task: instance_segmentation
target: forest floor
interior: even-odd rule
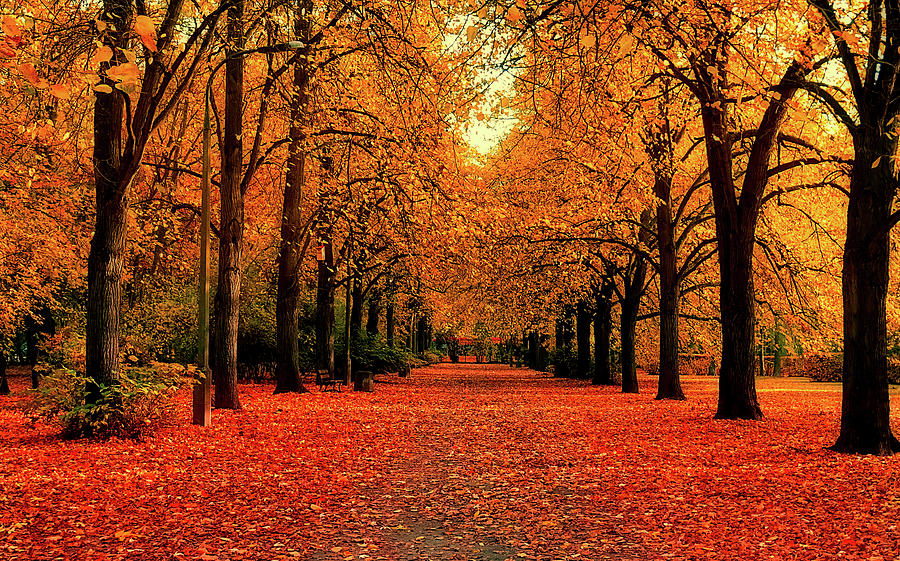
[[[13,405],[24,397],[0,398],[0,559],[299,559],[320,560],[385,559],[549,560],[554,559],[900,559],[900,454],[890,458],[839,455],[825,449],[837,438],[841,386],[796,379],[759,379],[758,386],[764,421],[715,421],[716,378],[685,377],[686,402],[655,402],[655,378],[643,376],[639,396],[504,366],[444,365],[415,370],[410,378],[384,377],[374,393],[333,392],[272,396],[272,385],[241,385],[242,412],[214,411],[211,428],[189,425],[189,390],[179,394],[180,415],[174,424],[146,442],[60,441],[49,426],[32,429]],[[900,435],[900,392],[893,390],[894,432]],[[29,383],[25,377],[12,378],[14,393]]]

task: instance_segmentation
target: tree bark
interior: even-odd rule
[[[866,127],[860,131],[851,178],[842,282],[844,317],[843,393],[840,435],[832,448],[841,452],[886,455],[900,451],[900,443],[892,432],[890,422],[890,402],[887,372],[886,299],[889,284],[890,232],[889,226],[892,204],[896,190],[891,158],[884,155],[896,154],[897,140],[882,136],[876,127]]]
[[[539,364],[540,344],[539,335],[536,331],[531,331],[528,336],[528,367],[534,370],[538,370],[540,365]]]
[[[752,272],[752,248],[755,233],[737,230],[720,236],[719,252],[720,266],[720,303],[723,343],[719,382],[719,399],[716,418],[737,419],[760,419],[763,415],[758,403],[755,385],[755,372],[753,350],[755,335],[754,325],[755,305]],[[722,237],[729,238],[727,243],[721,244]]]
[[[358,279],[353,285],[351,292],[351,301],[346,304],[351,306],[349,321],[350,337],[353,340],[358,339],[362,330],[362,322],[364,303],[363,283]]]
[[[302,215],[300,207],[306,172],[306,159],[304,126],[308,121],[309,85],[308,48],[304,47],[304,51],[294,67],[289,136],[290,140],[283,205],[278,272],[276,310],[277,351],[278,357],[275,374],[276,382],[275,393],[295,392],[302,393],[308,391],[303,385],[300,377],[299,332],[299,310],[301,294],[300,268],[303,260],[303,232]],[[298,0],[295,11],[295,37],[306,44],[309,40],[312,0]]]
[[[242,173],[242,143],[243,57],[236,57],[227,61],[225,67],[225,89],[223,139],[221,154],[222,167],[220,190],[220,222],[218,284],[215,303],[216,317],[214,334],[216,350],[213,365],[213,379],[215,383],[214,408],[241,409],[237,388],[237,348],[242,270],[241,266],[243,245],[244,203],[241,185]],[[244,48],[243,24],[244,6],[243,0],[234,0],[228,10],[228,23],[227,27],[228,45],[226,56]]]
[[[659,273],[660,283],[659,303],[660,319],[659,378],[656,399],[666,399],[685,400],[680,381],[678,358],[678,322],[680,290],[677,266],[675,231],[672,214],[671,179],[668,175],[657,176],[654,189],[658,198],[664,202],[657,207],[657,232],[660,269]]]
[[[380,292],[376,291],[372,291],[374,292],[370,295],[368,309],[366,325],[366,331],[369,335],[374,337],[379,334],[379,325],[381,310],[382,300]]]
[[[643,254],[635,253],[629,266],[625,271],[621,304],[620,327],[621,341],[622,393],[639,393],[639,388],[636,371],[636,326],[638,313],[646,279],[647,269],[647,262]],[[640,221],[641,226],[637,236],[645,245],[648,239],[651,216],[649,210],[641,212]]]
[[[385,316],[385,323],[386,339],[388,346],[392,348],[394,347],[395,326],[395,306],[393,301],[390,301],[386,307]]]
[[[334,300],[334,279],[335,273],[333,259],[333,248],[331,242],[331,235],[329,231],[320,232],[323,247],[324,259],[318,261],[318,271],[315,321],[316,325],[316,344],[317,366],[318,370],[327,370],[332,377],[335,373],[334,336],[335,305]]]
[[[7,376],[7,359],[4,351],[0,348],[0,395],[10,395],[10,390],[8,385]]]
[[[586,302],[581,301],[577,304],[576,321],[577,359],[577,368],[576,377],[580,379],[588,379],[591,375],[591,352],[590,343],[591,321],[591,314],[588,306]]]
[[[622,301],[620,320],[621,343],[622,393],[639,393],[639,387],[636,372],[636,357],[635,348],[637,315],[640,303],[640,293],[636,294],[632,291],[628,291]],[[645,264],[640,267],[645,274]],[[640,282],[643,284],[643,274]],[[640,272],[636,270],[635,275]]]
[[[93,162],[96,210],[94,232],[88,257],[88,265],[85,345],[86,375],[98,384],[112,384],[119,376],[119,349],[120,315],[127,223],[128,191],[132,177],[122,174],[122,130],[124,122],[124,94],[114,88],[111,93],[96,92],[94,107],[94,139]],[[128,43],[127,34],[132,27],[133,9],[130,0],[106,0],[100,18],[111,27],[105,34],[107,45],[113,49],[126,47]],[[115,61],[103,64],[105,69]]]
[[[603,287],[595,292],[594,340],[594,373],[592,383],[596,385],[612,385],[612,373],[610,363],[610,343],[612,328],[611,314],[612,309],[610,284],[605,283]]]

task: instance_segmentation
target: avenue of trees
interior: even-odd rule
[[[896,211],[900,44],[900,5],[894,2],[644,0],[589,4],[570,0],[460,1],[426,4],[401,0],[247,0],[72,3],[56,0],[41,4],[0,2],[0,105],[0,224],[0,371],[9,359],[80,369],[99,390],[117,383],[132,362],[197,360],[196,311],[202,177],[211,169],[212,294],[210,364],[216,408],[240,409],[240,365],[271,361],[277,392],[304,392],[304,371],[351,378],[350,355],[428,350],[434,330],[459,334],[478,326],[518,344],[530,365],[541,368],[551,347],[556,374],[579,377],[637,392],[637,368],[653,361],[659,372],[658,399],[688,399],[679,381],[680,357],[692,352],[710,355],[719,376],[718,419],[760,419],[755,382],[764,345],[843,352],[843,402],[837,451],[886,455],[900,450],[890,426],[889,368],[897,347],[896,252],[890,251]],[[210,117],[208,162],[202,152],[205,114]],[[498,140],[479,144],[471,139],[492,128]]]

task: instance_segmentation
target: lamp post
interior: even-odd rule
[[[229,61],[255,53],[266,53],[285,52],[302,48],[306,45],[298,40],[273,45],[237,51],[228,55],[211,70],[205,89],[205,101],[202,146],[201,213],[200,252],[200,270],[198,304],[198,337],[197,360],[201,378],[194,386],[193,397],[193,424],[208,427],[211,423],[211,383],[209,367],[209,245],[210,223],[210,105],[212,82],[217,71]]]

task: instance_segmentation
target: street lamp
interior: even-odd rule
[[[198,342],[197,355],[198,367],[202,376],[194,387],[193,396],[193,424],[208,427],[211,423],[211,382],[209,368],[209,251],[210,217],[210,108],[212,82],[217,71],[229,61],[255,53],[268,53],[283,52],[300,49],[307,45],[297,40],[273,45],[237,51],[228,55],[211,70],[205,89],[205,103],[202,148],[200,271],[198,305]]]

